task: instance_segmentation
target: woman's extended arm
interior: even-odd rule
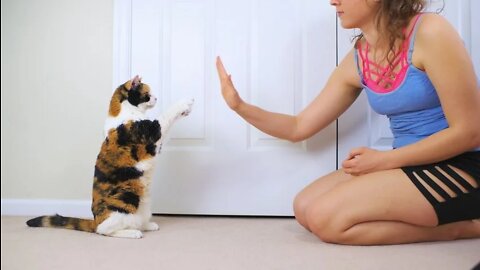
[[[260,130],[272,136],[294,142],[300,141],[310,137],[324,128],[341,115],[354,101],[358,97],[360,85],[358,85],[359,77],[355,70],[353,55],[353,51],[346,56],[344,60],[333,72],[324,88],[316,98],[301,112],[296,116],[266,111],[266,110],[250,104],[242,100],[235,89],[230,76],[226,71],[220,58],[217,58],[217,69],[221,85],[222,94],[228,106],[248,122]]]

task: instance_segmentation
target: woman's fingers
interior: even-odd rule
[[[221,81],[223,81],[229,78],[229,76],[226,71],[220,57],[218,56],[217,55],[216,65],[218,74]]]
[[[222,90],[225,90],[226,87],[234,89],[233,83],[231,79],[231,75],[229,75],[225,69],[220,57],[217,56],[217,59],[216,64],[219,77],[222,88]]]
[[[233,84],[231,77],[227,72],[222,62],[220,57],[217,56],[216,65],[220,81],[221,86],[221,90],[223,97],[230,108],[235,110],[239,105],[242,101],[237,92]]]

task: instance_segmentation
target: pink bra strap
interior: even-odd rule
[[[358,42],[358,51],[362,61],[363,75],[366,84],[380,92],[389,92],[390,89],[394,89],[401,83],[408,68],[407,52],[410,39],[420,15],[421,14],[417,14],[414,19],[413,25],[401,46],[393,61],[392,65],[388,65],[383,67],[376,63],[371,61],[368,56],[369,46],[367,42],[364,50],[363,51],[361,42]],[[397,73],[393,69],[400,64],[401,65],[400,69]],[[385,86],[386,84],[389,89],[386,89],[379,84],[383,81]],[[374,81],[373,76],[377,77]],[[370,67],[376,68],[374,70]],[[406,29],[404,29],[405,34]],[[394,76],[387,76],[392,75]]]

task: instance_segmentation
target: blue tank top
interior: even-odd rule
[[[367,95],[368,100],[373,110],[379,114],[388,116],[392,133],[394,137],[393,148],[397,148],[414,143],[444,129],[448,128],[448,124],[446,119],[436,90],[425,72],[415,67],[411,62],[412,57],[416,32],[418,23],[415,23],[408,47],[407,60],[408,66],[402,82],[394,89],[386,93],[380,93],[374,91],[366,85],[362,72],[359,65],[357,48],[355,51],[355,60],[362,85]]]

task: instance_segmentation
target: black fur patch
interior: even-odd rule
[[[53,226],[60,227],[64,227],[67,223],[67,218],[64,217],[57,214],[50,219],[52,227]]]
[[[152,143],[147,145],[146,144],[145,148],[147,152],[148,153],[153,156],[157,155],[156,154],[156,145]]]
[[[161,128],[158,120],[153,121],[149,120],[142,120],[133,123],[131,130],[131,136],[134,138],[133,141],[145,144],[154,143],[158,141],[161,137]]]
[[[137,161],[139,160],[138,153],[138,147],[135,145],[134,144],[131,148],[131,155],[133,159]]]
[[[124,124],[119,125],[117,128],[118,139],[117,140],[118,145],[124,146],[128,145],[137,144],[148,144],[157,142],[161,137],[161,128],[158,120],[153,121],[149,120],[142,120],[133,122],[129,131]]]
[[[112,189],[108,192],[109,197],[110,196],[113,196],[120,192],[120,189],[116,187]]]
[[[143,172],[138,170],[134,167],[130,167],[118,168],[108,175],[104,173],[96,166],[95,167],[95,172],[94,176],[98,179],[99,182],[102,182],[114,184],[124,181],[141,177],[143,174]]]
[[[138,88],[134,89],[131,89],[128,93],[128,102],[134,106],[138,106],[141,102],[142,104],[141,93],[137,90]]]
[[[144,172],[140,171],[134,167],[123,167],[125,168],[121,168],[117,169],[111,174],[113,179],[117,181],[117,182],[133,179],[135,179],[140,177],[144,174],[142,173]]]
[[[135,208],[138,208],[140,200],[139,196],[137,194],[130,192],[126,192],[122,194],[119,199],[128,204],[135,206]]]
[[[117,142],[118,145],[123,146],[128,145],[130,142],[129,138],[130,138],[129,132],[123,123],[116,128],[117,130],[118,137]]]
[[[40,227],[42,226],[42,222],[43,216],[39,216],[41,217],[37,217],[29,220],[25,223],[30,227]]]
[[[142,85],[138,85],[140,86],[134,88],[129,91],[128,92],[128,102],[134,106],[138,106],[139,104],[144,103],[150,101],[150,94],[147,92],[143,92],[142,94],[141,89]]]
[[[108,182],[108,179],[106,175],[96,166],[95,167],[94,177],[96,177],[97,178],[99,182]]]

